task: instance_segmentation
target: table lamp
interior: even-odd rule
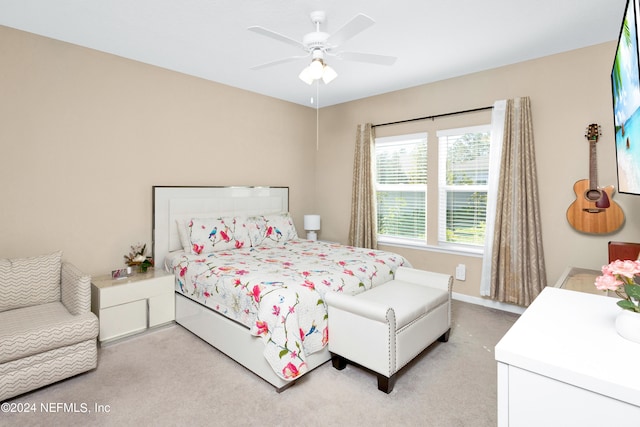
[[[304,215],[304,228],[307,232],[307,239],[313,241],[317,240],[317,235],[316,231],[320,229],[320,215],[312,214],[314,215]]]

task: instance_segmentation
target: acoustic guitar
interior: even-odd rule
[[[585,135],[590,144],[589,159],[589,179],[580,180],[575,183],[573,188],[577,198],[569,207],[566,213],[567,219],[573,228],[584,233],[597,234],[605,234],[613,232],[620,228],[624,222],[624,213],[618,204],[612,201],[614,189],[613,185],[602,188],[598,186],[597,177],[597,167],[596,144],[600,135],[599,124],[590,124],[587,128]]]

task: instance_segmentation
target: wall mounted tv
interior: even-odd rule
[[[617,49],[611,73],[611,79],[615,133],[616,159],[618,186],[618,192],[640,195],[640,75],[637,31],[638,15],[640,8],[639,0],[628,0],[619,35]]]

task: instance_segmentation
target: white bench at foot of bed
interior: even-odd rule
[[[277,376],[263,355],[264,344],[261,338],[251,335],[247,328],[196,302],[176,293],[176,322],[257,375],[275,387],[277,392],[281,392],[296,381],[286,381]],[[310,371],[328,361],[331,357],[326,347],[321,351],[308,355],[306,361]]]
[[[333,366],[338,369],[343,369],[349,360],[372,370],[378,374],[378,389],[389,394],[393,388],[397,372],[437,339],[444,342],[448,340],[451,323],[451,290],[453,278],[449,275],[401,267],[396,271],[394,280],[387,282],[368,291],[353,296],[335,292],[326,293],[325,300],[328,306],[329,340],[329,349],[333,356]]]

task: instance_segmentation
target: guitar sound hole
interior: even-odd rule
[[[585,193],[585,197],[587,200],[594,201],[598,201],[601,197],[601,192],[598,190],[594,189],[590,189]]]

